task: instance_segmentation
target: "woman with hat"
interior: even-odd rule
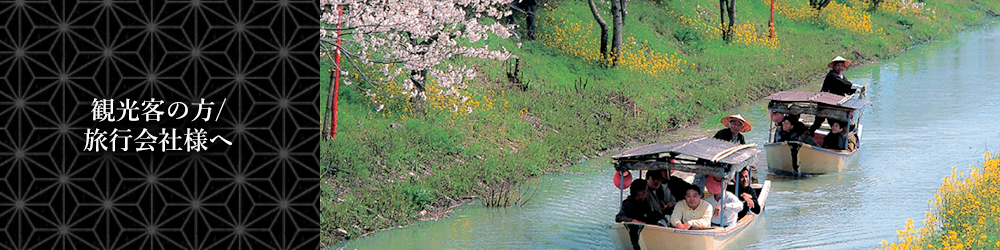
[[[750,131],[752,127],[750,123],[744,118],[738,114],[734,114],[722,118],[720,121],[728,129],[719,130],[714,136],[714,138],[721,140],[733,142],[733,143],[746,144],[744,137],[741,133]]]

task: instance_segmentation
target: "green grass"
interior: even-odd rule
[[[780,45],[775,49],[752,45],[730,44],[706,38],[667,13],[666,8],[689,17],[704,10],[705,21],[715,22],[718,2],[664,0],[630,2],[624,32],[657,53],[672,53],[696,65],[681,73],[647,74],[620,68],[609,68],[581,60],[542,42],[491,38],[484,42],[492,47],[505,46],[520,58],[528,89],[524,91],[508,86],[505,74],[508,62],[458,58],[454,62],[477,67],[481,76],[468,83],[473,98],[494,100],[492,109],[481,108],[466,116],[432,110],[418,118],[393,107],[377,113],[358,85],[340,86],[337,139],[321,141],[323,191],[320,200],[322,216],[323,244],[330,245],[375,230],[413,223],[419,217],[418,212],[445,199],[473,195],[487,187],[506,181],[518,181],[545,173],[577,171],[572,165],[578,160],[596,153],[706,120],[715,121],[734,107],[776,92],[818,80],[826,73],[825,63],[838,54],[851,59],[858,65],[870,60],[884,59],[927,41],[947,38],[959,30],[987,22],[983,9],[1000,9],[1000,2],[957,0],[949,2],[927,0],[927,6],[937,8],[934,22],[894,14],[871,13],[874,28],[883,28],[887,34],[863,35],[806,22],[794,22],[776,13],[775,19]],[[596,26],[586,36],[596,39],[599,31],[584,0],[544,1],[549,7],[539,7],[539,20],[549,17]],[[769,7],[758,0],[738,1],[738,21],[766,25]],[[321,110],[326,110],[328,87],[326,69],[333,67],[329,61],[322,64]],[[540,35],[553,30],[540,21],[538,29]],[[579,78],[587,82],[586,89],[574,85]],[[610,22],[610,13],[602,14]]]

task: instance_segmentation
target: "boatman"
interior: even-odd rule
[[[742,133],[751,131],[752,124],[739,114],[735,114],[723,117],[720,121],[726,128],[719,131],[714,135],[714,138],[721,140],[739,144],[746,144],[744,136]],[[701,174],[696,174],[693,184],[699,187],[703,191],[705,187],[706,176]]]
[[[714,138],[725,141],[741,144],[747,144],[742,133],[751,131],[752,126],[748,121],[739,114],[728,115],[724,117],[719,121],[728,128],[718,131],[714,136]]]
[[[862,86],[854,84],[847,79],[844,75],[846,68],[850,66],[851,61],[837,55],[827,66],[831,69],[826,76],[823,84],[821,88],[821,92],[827,92],[844,96],[854,94],[857,88],[861,88]]]
[[[836,56],[827,66],[831,69],[826,76],[820,91],[844,96],[854,94],[856,89],[863,88],[863,86],[854,84],[847,79],[844,75],[845,70],[852,62],[840,56]],[[821,123],[827,119],[822,117],[817,117],[809,129],[810,134],[814,133],[823,124]]]

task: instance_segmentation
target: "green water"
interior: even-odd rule
[[[857,84],[870,83],[868,97],[872,103],[865,115],[862,150],[842,172],[800,179],[758,173],[760,177],[772,180],[772,190],[762,219],[740,239],[729,245],[728,249],[869,249],[877,247],[882,240],[894,241],[896,233],[908,219],[921,220],[929,208],[928,201],[954,166],[964,169],[980,161],[984,150],[996,151],[1000,136],[1000,29],[994,28],[964,33],[951,41],[923,46],[893,59],[850,70],[845,74]],[[532,184],[540,189],[528,206],[513,208],[485,208],[474,204],[461,207],[450,217],[435,221],[421,222],[409,227],[381,232],[335,247],[347,249],[607,249],[613,247],[606,230],[618,209],[621,193],[611,185],[611,166],[605,157],[581,163],[576,169],[589,170],[587,174],[563,174],[542,176]],[[748,142],[761,144],[768,139],[765,103],[759,102],[739,109],[756,127],[746,135]],[[694,128],[659,140],[668,141],[701,135],[709,136],[723,126],[719,124],[711,129]],[[760,155],[759,166],[766,166],[765,155]],[[816,90],[819,86],[806,86],[806,90]],[[817,72],[817,78],[823,77],[824,72]]]

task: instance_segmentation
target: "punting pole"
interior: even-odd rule
[[[720,218],[720,224],[724,229],[726,226],[726,221],[724,217],[725,213],[725,191],[725,185],[724,184],[728,181],[723,178],[723,181],[719,183],[720,187],[720,195],[722,196],[720,200],[719,205],[721,207],[719,216]]]
[[[775,113],[772,109],[770,112],[769,110],[769,119],[771,119],[769,127],[769,138],[768,142],[771,143],[775,142],[774,141],[774,135],[777,131],[776,127],[775,129],[775,124],[773,121],[773,117]],[[775,132],[770,132],[770,131],[774,131]]]
[[[735,181],[735,185],[736,185],[734,189],[736,193],[735,194],[737,198],[738,201],[740,197],[739,195],[740,181],[739,183],[741,175],[742,169],[740,171],[736,172],[739,176],[734,176]],[[748,170],[748,176],[749,174],[749,169]],[[746,167],[748,168],[750,167]]]

